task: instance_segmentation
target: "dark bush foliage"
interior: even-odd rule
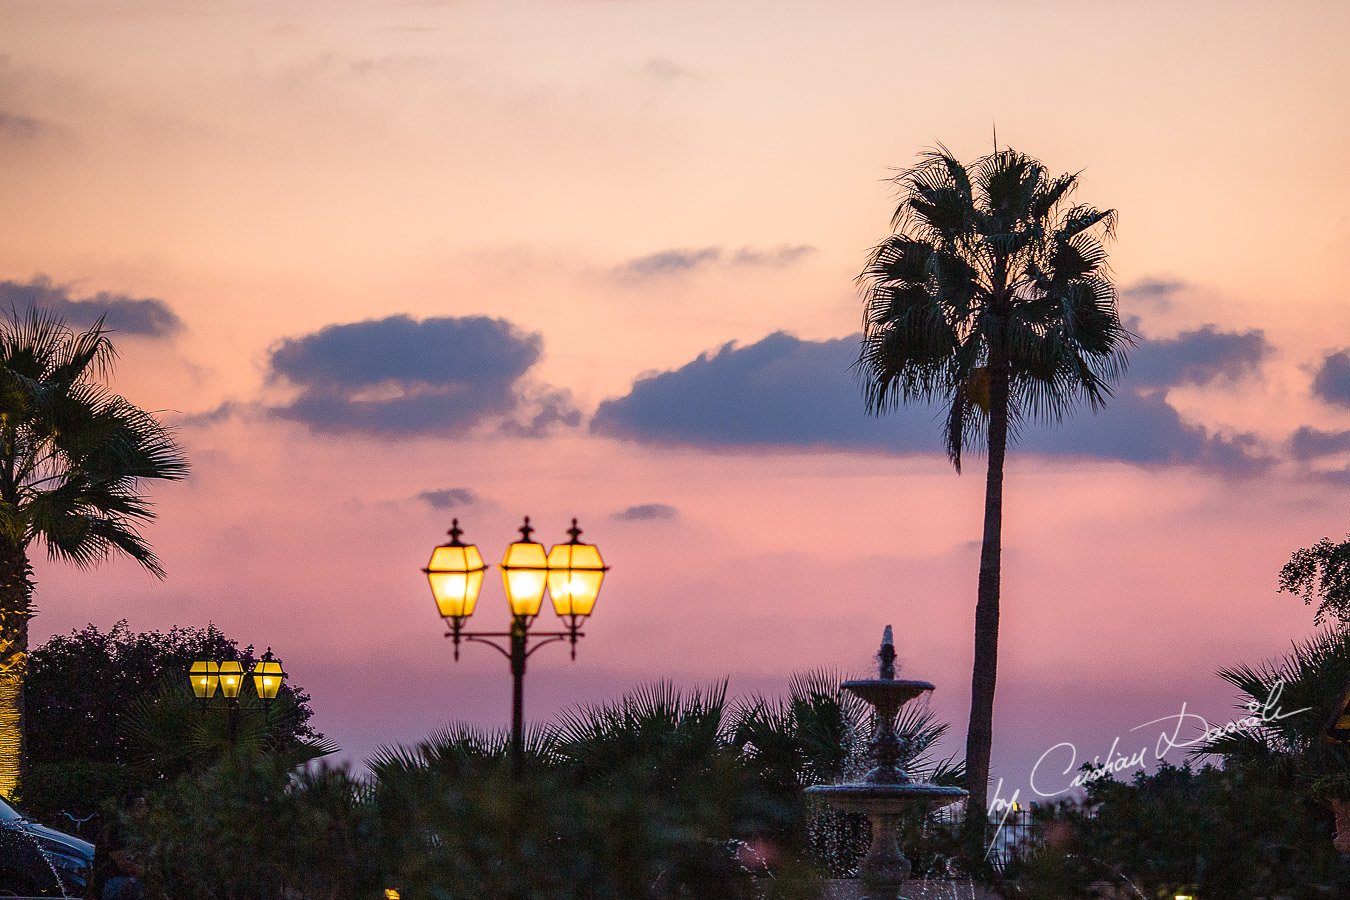
[[[114,809],[121,794],[166,783],[200,765],[202,753],[225,746],[224,715],[218,708],[209,714],[192,705],[186,677],[195,659],[238,660],[249,670],[255,661],[253,646],[242,649],[213,626],[135,633],[122,621],[106,632],[92,626],[53,637],[30,653],[27,677],[29,771],[25,789],[25,811],[40,820],[70,827],[62,812],[81,818]],[[307,726],[312,713],[304,689],[287,683],[269,718],[269,737],[281,746],[295,746],[321,738]],[[85,834],[97,834],[97,828],[86,828]]]
[[[1093,883],[1134,884],[1148,897],[1171,897],[1182,894],[1238,900],[1277,897],[1298,898],[1335,897],[1344,877],[1343,864],[1332,846],[1331,811],[1277,777],[1250,770],[1164,765],[1154,774],[1137,773],[1127,784],[1107,777],[1090,783],[1086,804],[1050,807],[1040,810],[1046,842],[1043,848],[1014,863],[1008,874],[1020,882],[1026,899],[1092,897]]]
[[[794,698],[729,704],[723,686],[684,693],[662,683],[639,689],[613,703],[577,710],[528,735],[524,778],[512,779],[506,734],[451,725],[415,746],[385,748],[368,763],[369,775],[358,780],[339,769],[295,769],[296,756],[281,746],[252,746],[208,761],[150,794],[150,818],[131,825],[151,866],[153,885],[171,896],[232,900],[302,895],[306,899],[375,896],[388,887],[407,897],[454,898],[470,897],[644,900],[818,897],[825,883],[816,820],[839,815],[806,803],[801,788],[857,764],[848,751],[868,732],[855,710],[837,708],[838,685],[804,697],[806,681],[794,681]],[[904,722],[917,755],[942,731],[926,713]],[[867,840],[866,821],[849,823],[847,852],[861,852]],[[932,844],[916,817],[912,834]]]
[[[138,841],[136,851],[146,861],[148,896],[191,897],[200,900],[249,900],[300,896],[310,900],[340,900],[376,896],[377,870],[367,846],[369,807],[360,800],[365,789],[341,769],[296,767],[294,758],[284,753],[238,753],[198,773],[189,774],[150,794],[150,813],[145,820],[129,824]]]

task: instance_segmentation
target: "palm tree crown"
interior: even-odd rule
[[[959,472],[962,452],[987,432],[991,392],[1006,378],[1008,414],[1014,427],[1027,415],[1056,420],[1082,398],[1095,409],[1101,405],[1122,368],[1121,346],[1131,341],[1115,310],[1115,290],[1107,274],[1103,240],[1114,235],[1116,212],[1067,202],[1077,185],[1077,175],[1049,176],[1043,163],[1008,148],[980,159],[969,169],[940,147],[894,179],[902,197],[892,221],[894,233],[877,245],[859,279],[865,290],[865,332],[859,361],[869,411],[879,415],[906,401],[944,399],[949,405],[945,428],[947,452]]]
[[[46,544],[50,556],[86,567],[99,563],[116,551],[131,557],[157,575],[164,574],[151,549],[137,531],[137,525],[153,518],[152,506],[140,496],[140,479],[179,479],[187,475],[187,464],[171,434],[149,414],[109,391],[99,382],[110,373],[116,353],[100,321],[88,331],[73,333],[55,316],[34,310],[0,323],[0,540],[25,548],[36,539]]]
[[[182,479],[189,466],[171,433],[151,415],[110,391],[104,385],[116,356],[101,319],[87,331],[73,332],[58,316],[34,309],[0,318],[0,795],[15,792],[23,753],[23,682],[27,653],[27,623],[32,614],[32,581],[27,549],[35,541],[45,544],[49,557],[89,568],[116,554],[129,556],[158,577],[164,572],[138,528],[155,515],[142,490],[142,479]]]

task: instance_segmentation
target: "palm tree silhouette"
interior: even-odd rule
[[[966,167],[940,145],[893,179],[901,194],[889,235],[874,249],[859,279],[865,294],[864,336],[856,365],[863,378],[867,411],[878,416],[908,401],[938,401],[946,407],[944,432],[947,454],[959,474],[963,450],[973,447],[988,449],[985,513],[976,608],[972,701],[966,751],[967,785],[972,813],[986,808],[997,661],[1004,461],[1007,444],[1025,420],[1059,421],[1079,402],[1101,408],[1124,367],[1124,348],[1132,342],[1117,313],[1103,242],[1114,235],[1116,212],[1068,202],[1079,181],[1075,173],[1051,177],[1042,162],[1011,149],[997,149]]]
[[[188,472],[187,462],[169,431],[151,415],[103,387],[116,356],[101,319],[87,331],[75,332],[54,314],[34,309],[0,318],[0,795],[14,796],[18,789],[24,751],[24,682],[33,588],[28,550],[35,541],[45,544],[50,557],[90,568],[116,553],[130,557],[158,577],[164,575],[160,563],[136,529],[155,515],[140,487],[143,479],[182,479]]]

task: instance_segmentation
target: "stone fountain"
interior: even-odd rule
[[[874,765],[860,781],[808,787],[806,791],[809,795],[823,799],[838,809],[868,815],[872,828],[871,846],[859,869],[859,878],[866,900],[896,900],[911,872],[911,864],[899,850],[897,828],[903,812],[914,807],[915,801],[932,806],[948,805],[968,796],[964,789],[916,781],[906,773],[900,763],[905,748],[894,727],[897,713],[905,703],[935,688],[930,682],[895,679],[895,653],[891,626],[887,624],[879,654],[879,678],[848,681],[841,686],[876,708],[873,738],[868,747],[868,758]]]

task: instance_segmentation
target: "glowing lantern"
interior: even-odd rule
[[[255,664],[252,674],[257,696],[265,701],[271,701],[275,699],[285,675],[279,662],[275,661],[272,656],[272,651],[269,647],[261,660]]]
[[[572,527],[568,533],[571,537],[570,542],[553,546],[547,557],[549,591],[556,612],[559,616],[573,618],[587,616],[591,613],[607,569],[596,546],[579,542],[581,532],[577,525],[577,519],[572,519]]]
[[[219,684],[223,696],[228,699],[234,699],[238,696],[244,680],[244,671],[241,663],[236,660],[221,663],[219,667]]]
[[[435,548],[427,567],[423,570],[427,575],[440,615],[457,627],[462,621],[473,613],[486,567],[476,546],[463,544],[460,540],[462,533],[455,518],[449,533],[451,541]]]
[[[198,699],[207,700],[214,696],[219,683],[219,665],[212,661],[195,661],[190,668],[190,678],[194,694]]]
[[[521,540],[509,546],[500,565],[503,575],[503,582],[513,616],[527,618],[537,615],[547,586],[548,562],[543,545],[529,539],[533,530],[529,524],[529,518],[525,517],[521,530]]]

